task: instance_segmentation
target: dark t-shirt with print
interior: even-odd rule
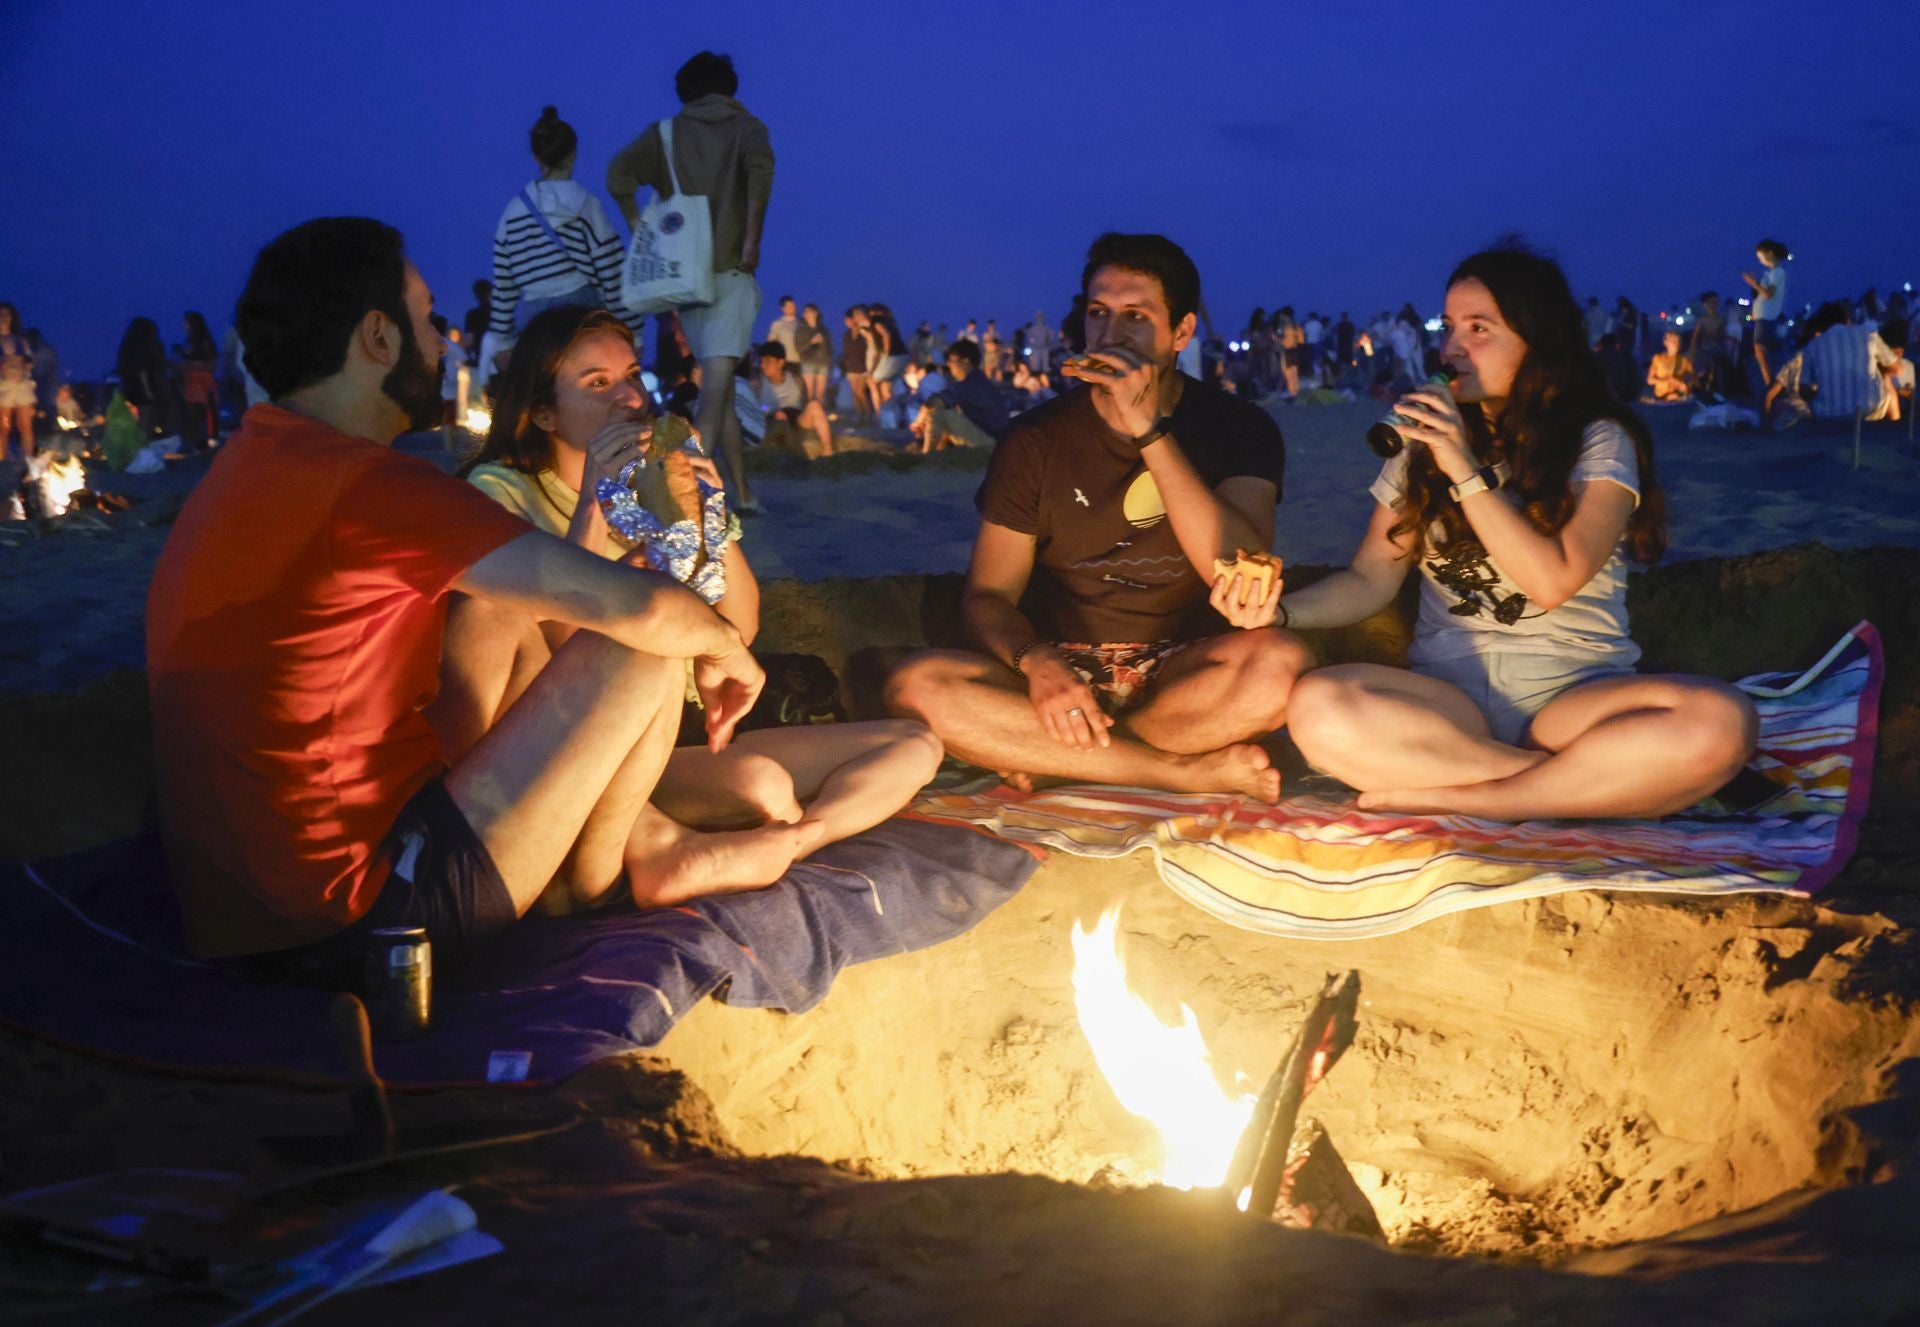
[[[1182,553],[1155,482],[1139,452],[1104,423],[1094,408],[1091,389],[1082,387],[1018,416],[995,451],[975,501],[984,519],[1036,538],[1036,563],[1025,604],[1037,630],[1049,639],[1093,643],[1151,642],[1197,638],[1221,630],[1221,620],[1206,603],[1210,587]],[[1232,476],[1267,479],[1281,490],[1285,447],[1279,426],[1263,410],[1218,388],[1187,378],[1172,418],[1171,437],[1210,490]]]

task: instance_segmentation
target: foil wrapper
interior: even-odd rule
[[[712,605],[726,593],[724,554],[729,524],[723,491],[700,479],[700,518],[665,522],[644,505],[636,493],[633,480],[652,463],[643,456],[625,465],[616,478],[602,478],[596,485],[595,497],[612,532],[630,547],[643,547],[649,567],[685,584]],[[699,456],[698,447],[690,442],[684,450]]]

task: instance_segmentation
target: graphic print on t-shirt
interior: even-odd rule
[[[1527,614],[1528,598],[1518,590],[1506,595],[1500,594],[1501,574],[1491,564],[1484,549],[1477,542],[1467,541],[1451,553],[1428,561],[1426,567],[1438,584],[1458,600],[1447,610],[1452,616],[1477,617],[1484,611],[1502,626],[1510,626],[1528,616],[1539,617],[1541,613]]]
[[[1175,544],[1169,544],[1168,532],[1160,532],[1147,541],[1154,549],[1171,549],[1155,555],[1137,548],[1135,537],[1122,538],[1094,556],[1076,559],[1066,564],[1070,568],[1124,588],[1145,589],[1178,582],[1185,577],[1189,562]],[[1160,490],[1150,471],[1142,469],[1127,485],[1120,502],[1120,513],[1130,528],[1144,532],[1166,523],[1166,513]],[[1092,507],[1077,487],[1073,490],[1084,506]],[[1109,506],[1099,515],[1112,515]]]
[[[1166,514],[1163,498],[1151,472],[1143,470],[1129,486],[1123,501],[1123,512],[1128,522],[1137,528],[1146,529],[1164,521]]]

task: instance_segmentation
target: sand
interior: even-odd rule
[[[1895,1321],[1920,1315],[1914,1210],[1913,1007],[1920,992],[1920,598],[1920,481],[1884,432],[1869,434],[1867,471],[1849,470],[1850,438],[1677,435],[1661,420],[1679,562],[1632,580],[1632,613],[1651,662],[1725,675],[1808,663],[1860,616],[1879,623],[1890,652],[1880,774],[1858,857],[1819,903],[1761,897],[1710,901],[1582,894],[1467,913],[1377,941],[1309,945],[1239,932],[1197,913],[1158,884],[1145,856],[1104,864],[1055,856],[1020,895],[969,935],[932,950],[850,970],[819,1009],[797,1016],[702,1005],[657,1052],[598,1065],[561,1090],[588,1118],[577,1130],[520,1148],[409,1168],[406,1180],[457,1184],[509,1250],[493,1261],[323,1308],[313,1322],[701,1321],[706,1322],[1264,1321],[1327,1322]],[[1205,1196],[1131,1187],[1157,1160],[1151,1131],[1121,1108],[1099,1075],[1071,1010],[1068,932],[1117,902],[1137,985],[1163,1013],[1190,1003],[1225,1075],[1265,1076],[1326,971],[1356,967],[1366,983],[1359,1041],[1311,1102],[1378,1208],[1398,1251],[1251,1222]],[[58,528],[1,555],[0,695],[9,756],[0,785],[0,854],[57,851],[131,831],[152,815],[137,665],[139,595],[187,473],[164,475],[105,532]],[[822,653],[858,683],[884,651],[951,637],[978,473],[964,457],[935,466],[760,481],[774,515],[750,527],[749,550],[768,580],[766,646]],[[103,1065],[0,1032],[0,1189],[130,1164],[257,1166],[264,1136],[339,1128],[345,1105],[329,1093],[179,1080]],[[1284,411],[1294,461],[1277,545],[1301,580],[1345,553],[1371,463],[1347,433],[1364,409]],[[440,1093],[398,1101],[401,1120],[506,1120],[548,1099]],[[1328,658],[1393,657],[1405,630],[1392,616],[1314,642]],[[208,1303],[157,1302],[105,1315],[99,1301],[54,1298],[80,1314],[157,1323],[210,1321]],[[19,1318],[41,1300],[0,1295],[0,1318]],[[863,572],[861,580],[777,581],[773,565],[802,577]],[[1769,550],[1688,562],[1706,551]]]

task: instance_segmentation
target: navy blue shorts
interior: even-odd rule
[[[371,931],[384,927],[424,927],[432,944],[435,974],[455,975],[470,965],[478,951],[518,919],[513,900],[488,850],[445,789],[443,777],[436,777],[404,804],[379,851],[392,865],[389,876],[368,912],[341,932],[293,949],[248,957],[242,965],[255,976],[335,989],[358,989]]]

